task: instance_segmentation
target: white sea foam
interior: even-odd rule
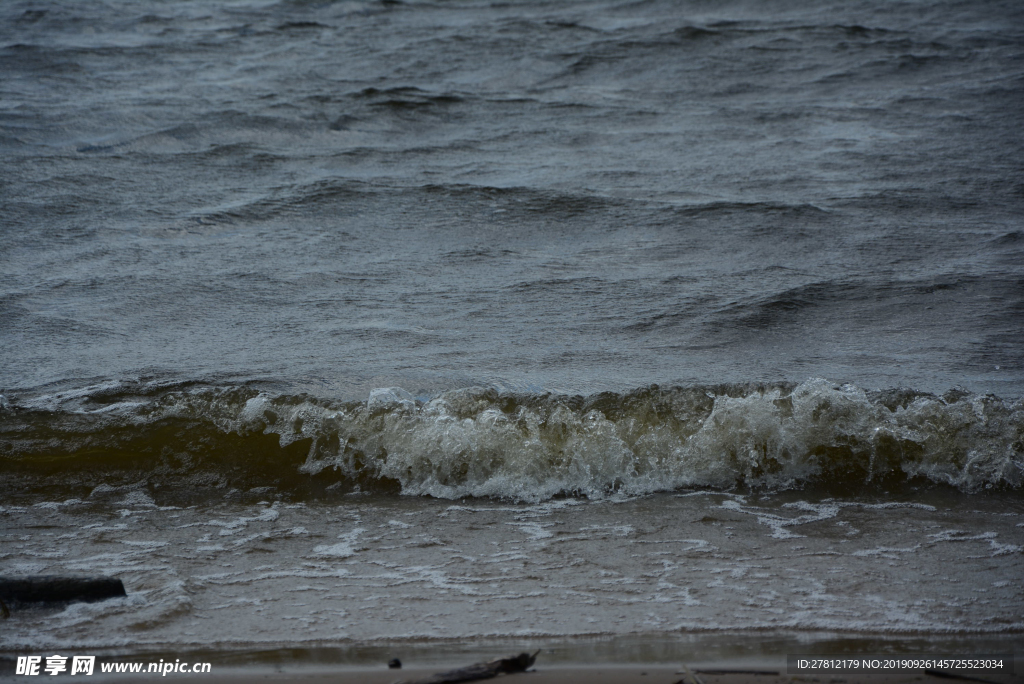
[[[877,485],[896,486],[918,477],[973,492],[990,487],[1019,487],[1024,481],[1024,460],[1019,452],[1019,436],[1024,428],[1024,404],[957,392],[943,398],[924,394],[877,393],[813,378],[799,385],[647,388],[628,393],[580,397],[545,395],[502,395],[488,388],[453,389],[425,402],[396,386],[373,390],[367,401],[336,404],[306,397],[280,396],[235,389],[202,389],[166,393],[130,418],[134,437],[145,441],[151,425],[182,420],[186,433],[201,425],[205,436],[190,447],[184,473],[167,472],[168,483],[179,484],[217,464],[225,453],[253,448],[245,439],[258,434],[274,435],[281,449],[307,449],[306,461],[299,465],[281,455],[256,464],[240,463],[249,493],[271,492],[251,480],[314,477],[359,491],[398,487],[403,494],[442,498],[495,497],[540,502],[565,494],[622,500],[659,491],[701,486],[724,490],[745,486],[771,491],[817,483],[844,492]],[[108,427],[126,430],[124,417],[109,425],[107,415],[91,415],[89,423],[78,424],[78,414],[53,414],[55,440],[100,439]],[[121,493],[129,516],[135,508],[153,505],[141,482],[132,485],[96,485],[89,499]]]
[[[927,396],[893,410],[871,401],[863,390],[847,385],[839,388],[824,380],[811,380],[789,391],[781,389],[748,392],[740,396],[716,395],[708,414],[698,401],[677,399],[674,415],[655,421],[638,409],[611,420],[600,409],[578,410],[554,400],[539,406],[527,403],[499,410],[488,393],[459,390],[419,406],[409,394],[390,388],[372,392],[365,417],[361,412],[316,412],[302,406],[301,432],[315,441],[304,469],[314,473],[330,466],[344,473],[354,466],[350,455],[325,453],[318,441],[324,433],[338,431],[348,435],[376,476],[400,481],[404,493],[456,498],[467,495],[542,500],[564,491],[602,497],[613,491],[628,495],[684,486],[731,487],[741,481],[775,488],[860,471],[862,478],[922,476],[969,489],[999,482],[1019,485],[1023,471],[1008,441],[1022,425],[1019,406],[1003,414],[1000,405],[975,397],[950,404]]]
[[[313,552],[317,555],[344,558],[354,555],[357,551],[356,542],[360,535],[366,531],[364,528],[357,528],[345,534],[339,535],[339,539],[344,541],[330,545],[319,545],[314,548]]]

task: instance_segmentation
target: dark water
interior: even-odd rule
[[[461,636],[671,633],[684,629],[848,629],[872,632],[1020,633],[1024,619],[1018,594],[1024,430],[1024,7],[1019,2],[59,2],[0,4],[0,513],[6,529],[5,573],[121,572],[128,602],[26,618],[5,639],[10,647],[123,644],[306,643],[311,624],[325,640],[439,637],[499,595],[521,616],[503,628],[484,615]],[[261,633],[245,601],[278,601],[303,577],[326,611]],[[410,586],[406,611],[378,622],[355,619],[344,600],[372,601],[398,586]],[[549,602],[587,595],[596,607],[565,622],[548,614]],[[466,497],[493,519],[474,532],[446,500]],[[543,572],[495,567],[558,548]],[[335,606],[320,579],[345,577],[356,587]],[[936,579],[930,568],[956,564],[964,547],[981,560]],[[464,598],[447,615],[429,599],[438,588]],[[849,530],[866,530],[855,546],[838,547]],[[576,576],[556,599],[547,584]],[[709,592],[682,588],[695,572]],[[836,584],[828,577],[845,564],[852,575]],[[235,606],[208,624],[211,605]],[[791,567],[784,561],[805,548],[808,560]],[[111,637],[82,632],[93,621]]]
[[[659,384],[824,378],[872,389],[900,386],[939,393],[955,385],[1008,397],[1021,397],[1022,272],[1024,11],[1018,2],[929,2],[259,3],[5,2],[0,12],[3,182],[3,385],[5,394],[139,377],[214,382],[270,381],[334,397],[365,399],[373,386],[400,385],[415,393],[472,385],[587,393]]]

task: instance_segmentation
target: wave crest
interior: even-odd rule
[[[216,486],[343,487],[447,498],[500,497],[537,501],[560,495],[636,495],[688,487],[782,489],[816,485],[850,492],[917,481],[946,484],[970,493],[992,487],[1019,488],[1024,480],[1024,404],[955,390],[941,397],[907,390],[875,392],[815,379],[799,384],[648,387],[623,394],[603,393],[587,397],[544,394],[508,394],[485,388],[469,388],[418,399],[399,387],[374,390],[366,402],[333,402],[307,396],[271,395],[249,388],[210,388],[166,391],[140,399],[106,389],[71,406],[42,409],[12,405],[0,411],[0,453],[11,470],[50,475],[73,472],[83,482],[126,471],[150,481]]]

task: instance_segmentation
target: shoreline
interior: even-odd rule
[[[512,684],[695,684],[717,684],[911,684],[989,682],[996,684],[1008,684],[1019,680],[1015,674],[992,675],[987,673],[977,677],[942,677],[920,671],[853,673],[788,674],[785,668],[758,673],[722,664],[715,668],[690,668],[691,675],[677,665],[633,664],[536,666],[527,672],[500,675],[489,681],[498,680]],[[158,678],[165,681],[184,678],[221,684],[240,684],[253,681],[273,683],[282,682],[301,682],[309,684],[413,684],[439,672],[436,668],[416,667],[390,670],[381,666],[373,668],[342,667],[307,670],[272,671],[264,668],[230,668],[205,674],[173,675],[167,680],[157,674],[130,675],[97,673],[95,681],[130,684],[134,682],[151,682]]]
[[[490,679],[516,684],[930,684],[1009,684],[1022,680],[1019,674],[1024,667],[1019,638],[1003,644],[1000,653],[1009,659],[1004,670],[955,670],[931,665],[927,668],[866,671],[844,671],[790,672],[791,659],[816,651],[816,658],[869,659],[922,659],[999,657],[994,650],[983,652],[964,643],[959,655],[934,649],[915,653],[842,652],[824,653],[821,648],[805,648],[801,653],[780,651],[745,657],[724,657],[690,651],[677,658],[621,660],[623,651],[590,652],[589,657],[578,651],[547,649],[526,672],[501,673]],[[160,663],[181,662],[182,671],[148,672],[148,667],[158,661],[156,653],[97,657],[89,680],[101,682],[137,683],[184,680],[226,684],[296,682],[311,684],[443,684],[458,681],[483,681],[487,678],[467,680],[437,678],[499,657],[514,657],[513,650],[465,648],[455,651],[406,653],[400,668],[389,668],[386,660],[362,660],[322,658],[309,653],[292,653],[293,658],[245,659],[218,651],[164,653]],[[30,675],[15,675],[15,658],[6,653],[0,657],[0,680],[26,681]],[[103,665],[135,663],[144,669],[140,672],[103,672]],[[28,654],[42,657],[37,674],[42,676],[50,652]],[[185,665],[199,667],[195,673]]]

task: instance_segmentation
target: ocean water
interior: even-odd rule
[[[378,654],[399,643],[540,644],[591,638],[660,646],[654,659],[681,657],[699,635],[767,635],[787,640],[882,639],[907,650],[936,639],[1022,646],[1024,521],[1024,7],[1015,2],[772,1],[184,2],[9,0],[0,11],[0,575],[107,574],[123,577],[129,597],[103,603],[15,609],[0,631],[4,654],[57,649],[120,653],[210,648],[251,653],[314,648]]]

